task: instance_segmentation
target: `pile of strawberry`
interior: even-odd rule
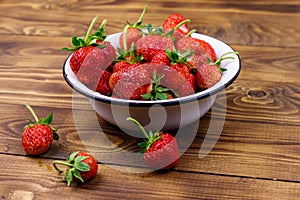
[[[147,9],[146,5],[138,21],[132,24],[128,22],[120,36],[119,40],[118,49],[106,40],[105,28],[106,20],[104,20],[97,31],[91,35],[92,30],[97,18],[94,18],[84,38],[73,36],[72,41],[73,47],[63,49],[73,51],[70,60],[70,67],[80,81],[89,88],[104,95],[122,99],[143,100],[163,100],[186,96],[204,90],[213,86],[221,79],[223,70],[220,66],[222,60],[233,58],[226,55],[231,54],[238,54],[235,52],[229,52],[217,59],[216,53],[210,44],[202,40],[193,38],[189,35],[196,31],[188,29],[188,24],[190,20],[179,14],[173,14],[168,17],[160,27],[155,28],[150,24],[143,25],[142,19]]]

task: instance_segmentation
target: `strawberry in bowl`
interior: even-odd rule
[[[94,35],[90,35],[90,27],[85,38],[96,43],[88,44],[84,43],[68,56],[63,67],[63,74],[66,81],[74,90],[89,98],[91,105],[102,118],[111,123],[125,129],[136,129],[127,123],[126,118],[133,116],[142,124],[147,124],[150,112],[152,113],[151,118],[159,119],[165,117],[159,121],[164,121],[163,130],[176,129],[196,121],[206,113],[214,103],[218,92],[222,91],[238,77],[241,67],[240,59],[237,52],[227,44],[215,38],[201,34],[189,29],[187,25],[191,21],[178,14],[172,15],[159,27],[155,28],[150,24],[143,25],[141,19],[145,12],[145,8],[138,21],[130,26],[127,24],[122,32],[106,36],[104,32],[98,30]],[[94,51],[98,54],[93,60],[89,66],[81,65],[74,70],[72,60],[76,52],[82,48],[91,48],[98,48]],[[129,35],[129,31],[133,30],[139,33],[139,37],[130,38],[130,43],[124,41]],[[105,52],[114,52],[107,54],[103,58],[110,58],[108,62],[102,61],[101,54],[105,55]],[[78,73],[77,68],[83,69],[84,79]],[[114,47],[115,51],[107,51],[108,47]],[[102,34],[106,37],[101,39],[96,38]],[[151,128],[156,128],[154,124]]]

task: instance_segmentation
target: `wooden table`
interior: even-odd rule
[[[137,1],[117,1],[33,0],[29,1],[11,0],[0,0],[0,73],[0,164],[0,199],[7,199],[238,199],[298,199],[300,195],[300,80],[300,0],[276,0],[233,1],[221,0],[210,1],[198,0],[177,1],[161,0]],[[100,132],[97,126],[92,127],[88,119],[97,117],[86,99],[76,102],[78,96],[66,83],[62,75],[62,66],[69,53],[59,49],[70,44],[72,35],[81,35],[95,15],[108,20],[107,29],[108,34],[121,31],[126,19],[134,23],[146,3],[149,9],[143,22],[158,25],[169,15],[178,12],[191,19],[190,27],[198,31],[226,42],[239,52],[242,62],[242,70],[239,77],[226,91],[227,108],[225,122],[221,135],[213,149],[203,158],[199,158],[199,151],[211,121],[211,110],[200,121],[196,136],[186,152],[182,155],[175,169],[165,172],[133,173],[140,167],[118,164],[113,157],[121,149],[129,150],[136,149],[137,140],[130,138],[116,127],[98,119],[111,144],[86,143],[89,133]],[[30,157],[25,154],[21,145],[22,130],[30,114],[23,104],[30,104],[41,117],[53,112],[54,116],[53,124],[58,130],[60,140],[54,142],[49,151],[40,157]],[[53,160],[65,160],[70,153],[78,150],[87,150],[93,153],[101,152],[107,158],[111,156],[112,162],[98,160],[99,170],[96,178],[84,185],[67,187],[60,174],[56,172],[52,166]],[[215,105],[218,106],[222,97],[218,97]],[[79,105],[74,108],[74,101]]]

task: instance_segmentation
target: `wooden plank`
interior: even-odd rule
[[[228,112],[220,139],[213,135],[205,139],[213,140],[217,140],[217,143],[205,158],[200,158],[199,152],[204,139],[211,124],[211,111],[200,120],[196,136],[193,127],[186,130],[186,134],[177,136],[178,143],[183,152],[184,152],[176,169],[180,170],[198,172],[222,174],[228,174],[238,176],[265,178],[272,178],[281,180],[300,181],[300,177],[297,172],[299,165],[299,143],[300,139],[298,134],[300,130],[299,119],[299,113],[293,118],[286,118],[286,123],[279,120],[274,120],[278,114],[274,113],[274,116],[254,118],[242,118],[243,112],[236,116]],[[123,132],[123,131],[99,118],[90,107],[83,110],[72,110],[68,108],[55,107],[33,106],[39,116],[46,116],[50,111],[54,113],[53,125],[57,128],[60,136],[60,140],[55,142],[47,153],[42,157],[61,158],[66,158],[69,153],[78,150],[87,150],[94,154],[99,162],[106,164],[111,164],[123,167],[126,166],[132,166],[145,167],[137,152],[139,151],[137,143],[141,140]],[[10,154],[25,155],[21,145],[21,136],[22,130],[26,123],[25,119],[29,118],[30,114],[23,105],[9,105],[1,104],[0,141],[0,152]],[[214,121],[222,119],[217,116]],[[176,135],[176,131],[171,132]]]
[[[299,47],[300,37],[300,27],[299,23],[300,18],[298,1],[266,1],[262,2],[258,1],[244,2],[206,1],[201,2],[193,0],[182,2],[167,1],[163,3],[156,1],[147,2],[150,10],[144,19],[145,23],[152,23],[155,25],[160,25],[168,15],[175,12],[179,12],[192,20],[190,27],[195,29],[199,32],[213,36],[232,44],[247,45],[257,45],[282,46]],[[138,17],[145,3],[132,1],[89,1],[72,3],[67,1],[58,1],[44,2],[36,1],[28,3],[24,2],[22,3],[18,2],[18,7],[11,1],[1,1],[0,13],[4,23],[0,23],[0,33],[5,34],[56,36],[70,36],[76,34],[80,34],[87,29],[89,23],[95,15],[108,20],[108,33],[120,32],[125,22],[124,15],[130,21],[135,21]],[[5,12],[13,8],[15,12]],[[44,12],[44,15],[40,15],[39,12]],[[118,4],[123,6],[114,6]],[[294,37],[286,37],[292,35]]]
[[[124,173],[104,165],[99,165],[98,176],[88,183],[84,185],[67,187],[65,182],[61,180],[62,175],[58,174],[52,167],[52,160],[36,158],[22,157],[0,154],[0,159],[3,167],[0,176],[0,188],[1,198],[6,199],[15,199],[19,198],[36,199],[84,199],[97,197],[97,199],[121,199],[127,197],[131,199],[216,199],[222,198],[235,199],[295,199],[300,195],[298,182],[285,182],[272,180],[254,179],[244,177],[222,176],[211,174],[194,173],[179,171],[171,171],[164,173],[159,172],[143,174]],[[23,166],[22,169],[18,166]]]

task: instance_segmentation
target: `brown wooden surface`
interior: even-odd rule
[[[300,80],[300,2],[296,0],[281,1],[277,0],[231,1],[221,0],[208,1],[200,0],[175,1],[165,0],[137,1],[97,1],[93,0],[81,1],[66,0],[40,1],[0,0],[0,156],[1,167],[0,176],[0,199],[185,199],[300,199]],[[207,132],[211,120],[211,110],[202,118],[195,138],[189,148],[181,157],[175,169],[165,172],[155,172],[138,174],[132,173],[141,167],[126,163],[122,164],[122,154],[118,154],[116,148],[133,151],[137,150],[136,144],[138,140],[125,134],[120,130],[98,118],[104,133],[113,144],[99,143],[95,144],[90,140],[82,141],[82,138],[99,131],[91,120],[97,117],[86,99],[73,92],[65,82],[62,75],[62,66],[68,53],[59,49],[68,45],[72,35],[81,35],[95,15],[108,20],[107,34],[121,31],[125,21],[124,16],[130,21],[134,22],[145,4],[150,8],[143,21],[159,25],[170,13],[179,12],[192,20],[191,27],[202,33],[215,37],[229,44],[239,52],[242,62],[242,70],[239,77],[226,91],[226,95],[218,96],[215,107],[218,111],[222,105],[222,97],[227,99],[227,110],[225,123],[221,136],[211,152],[204,158],[199,159],[199,150]],[[31,105],[41,117],[54,112],[54,126],[59,129],[60,140],[55,142],[47,153],[40,157],[34,158],[26,156],[21,145],[22,130],[30,114],[25,107],[26,103]],[[99,166],[98,176],[86,185],[67,187],[61,176],[52,167],[53,160],[58,159],[64,160],[74,150],[88,150],[95,154],[101,153],[104,160],[98,160]],[[76,111],[72,103],[79,99]],[[79,117],[73,113],[78,113],[85,117]]]

